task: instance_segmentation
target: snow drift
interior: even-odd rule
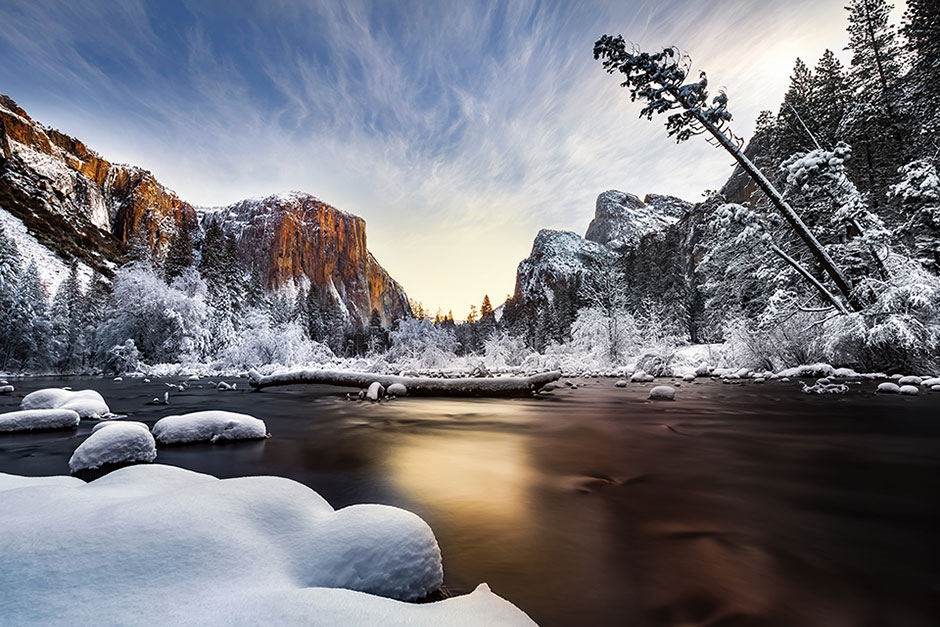
[[[433,532],[419,517],[402,509],[379,505],[356,505],[336,510],[310,488],[281,477],[248,477],[223,480],[162,464],[124,467],[90,483],[67,477],[24,477],[0,474],[0,582],[4,621],[18,625],[122,624],[127,625],[178,624],[219,625],[533,625],[526,615],[482,586],[469,595],[426,605],[412,605],[397,601],[421,598],[442,585],[441,555]]]

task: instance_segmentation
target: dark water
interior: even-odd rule
[[[224,477],[264,474],[287,476],[314,488],[337,507],[359,502],[389,503],[415,511],[433,527],[442,547],[447,588],[459,594],[484,581],[543,625],[727,625],[912,626],[940,624],[940,393],[925,393],[918,397],[874,396],[872,382],[854,386],[848,395],[824,397],[802,395],[798,382],[730,385],[707,381],[682,386],[675,403],[645,401],[650,384],[615,389],[611,380],[593,380],[576,390],[563,389],[548,398],[513,400],[400,399],[377,405],[343,401],[345,390],[324,386],[300,386],[231,393],[195,388],[171,395],[169,408],[143,404],[166,389],[161,382],[38,379],[16,382],[18,393],[52,385],[99,389],[114,410],[151,424],[166,414],[214,408],[247,412],[264,419],[274,438],[259,442],[160,449],[158,461]],[[78,431],[0,436],[0,472],[35,475],[68,473],[67,458],[92,428],[85,420]],[[19,398],[0,397],[0,411],[14,409]]]

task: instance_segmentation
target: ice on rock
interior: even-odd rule
[[[900,393],[900,388],[897,384],[889,382],[883,382],[877,386],[877,391],[880,393]]]
[[[335,510],[313,490],[291,480],[274,477],[248,477],[220,480],[210,476],[164,465],[138,465],[122,468],[87,484],[69,477],[22,477],[0,474],[0,580],[4,624],[19,625],[260,625],[507,626],[535,625],[522,611],[480,586],[473,593],[430,604],[401,603],[428,595],[441,586],[443,575],[440,551],[432,530],[417,515],[390,506],[361,505]]]
[[[155,440],[146,426],[136,422],[108,422],[101,424],[108,426],[93,431],[91,435],[77,447],[69,461],[69,468],[72,473],[100,468],[106,464],[143,463],[153,462],[157,455]]]
[[[396,396],[407,396],[408,391],[405,385],[400,383],[394,383],[389,385],[386,391],[389,395]]]
[[[160,444],[171,444],[197,442],[216,442],[221,441],[266,438],[266,424],[261,420],[245,414],[226,411],[210,410],[170,416],[161,419],[153,426],[153,435]]]
[[[80,423],[80,417],[77,412],[67,409],[35,409],[17,411],[0,414],[0,432],[4,432],[76,428]]]
[[[366,393],[366,398],[371,401],[377,401],[384,397],[385,391],[384,387],[377,381],[370,384]]]
[[[918,395],[920,390],[916,385],[903,385],[899,388],[898,392],[903,395]]]
[[[676,390],[670,386],[656,386],[651,389],[649,395],[649,400],[675,400]]]
[[[33,392],[25,396],[21,403],[21,408],[25,410],[38,409],[66,409],[75,411],[83,418],[101,418],[107,416],[111,413],[109,408],[103,398],[97,391],[91,390],[74,391],[60,388],[45,388]]]
[[[898,385],[903,386],[917,386],[921,385],[923,380],[919,377],[915,376],[904,376],[897,380]]]

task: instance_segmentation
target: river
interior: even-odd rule
[[[925,392],[915,397],[875,395],[873,381],[852,385],[845,396],[812,396],[801,393],[799,381],[728,384],[706,380],[681,385],[675,402],[646,401],[650,383],[615,388],[611,379],[577,380],[545,397],[521,399],[398,399],[376,404],[345,400],[346,389],[314,385],[225,392],[197,384],[182,392],[170,390],[169,407],[144,404],[167,390],[163,381],[37,378],[16,380],[17,396],[44,387],[94,388],[103,394],[113,411],[150,424],[165,415],[208,409],[238,410],[264,419],[273,437],[264,441],[162,448],[156,461],[224,477],[265,474],[289,477],[313,488],[337,507],[360,502],[386,503],[415,511],[432,526],[442,548],[446,589],[460,595],[484,581],[543,626],[786,625],[936,625],[940,619],[940,393]],[[68,474],[68,458],[94,424],[84,420],[77,431],[0,435],[0,472],[29,475]],[[16,409],[20,398],[0,396],[0,412]]]

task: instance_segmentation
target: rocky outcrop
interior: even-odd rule
[[[28,231],[44,246],[69,263],[75,259],[109,276],[124,259],[131,241],[146,245],[159,263],[175,235],[183,225],[196,227],[200,224],[196,209],[159,183],[150,172],[137,167],[112,164],[74,138],[36,122],[11,99],[0,94],[0,208],[23,221]],[[332,207],[307,194],[294,193],[257,200],[247,200],[221,209],[201,210],[204,219],[220,220],[224,229],[236,235],[239,253],[246,264],[262,269],[268,288],[275,289],[302,278],[332,293],[345,306],[352,319],[366,322],[375,308],[386,323],[410,312],[406,294],[366,249],[365,220]]]
[[[203,222],[214,220],[219,222],[224,230],[237,236],[239,254],[246,263],[256,263],[268,289],[277,289],[289,283],[305,279],[313,285],[326,287],[347,309],[352,318],[366,322],[374,308],[379,312],[385,323],[410,313],[407,296],[399,284],[393,280],[368,251],[366,243],[366,224],[363,219],[335,208],[306,193],[292,192],[259,199],[246,200],[226,207],[202,210]],[[268,252],[258,257],[258,250]]]
[[[620,248],[633,245],[645,234],[654,231],[660,230],[675,222],[676,216],[672,215],[672,209],[667,213],[642,201],[635,195],[614,190],[610,190],[599,195],[595,205],[595,215],[585,234],[585,238],[611,248]],[[658,201],[669,197],[656,196]]]

